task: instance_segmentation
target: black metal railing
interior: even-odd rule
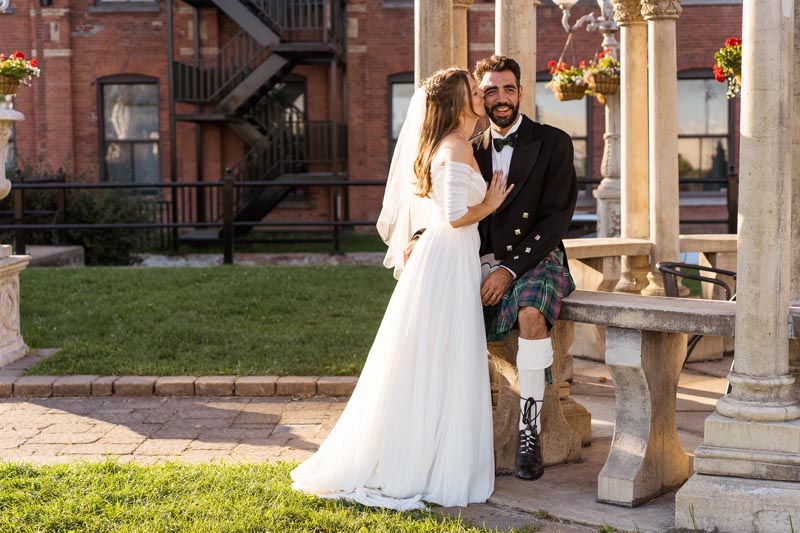
[[[234,228],[239,227],[253,227],[310,230],[328,230],[333,253],[341,253],[341,236],[343,228],[375,225],[375,220],[346,220],[342,210],[344,190],[353,187],[385,187],[385,180],[360,181],[299,179],[277,183],[273,181],[249,182],[236,182],[231,174],[227,173],[219,182],[154,183],[14,183],[11,197],[12,211],[0,211],[0,232],[12,232],[16,254],[26,254],[27,234],[34,231],[105,230],[117,229],[140,230],[147,234],[159,234],[165,239],[183,232],[206,229],[214,229],[219,231],[217,240],[224,245],[226,264],[231,263],[233,250],[236,239]],[[168,209],[145,211],[149,217],[136,222],[120,223],[77,223],[61,216],[57,222],[35,220],[31,213],[25,211],[25,195],[35,191],[50,191],[68,196],[70,191],[97,191],[117,190],[122,194],[128,194],[145,202],[153,201],[136,193],[160,190],[158,205]],[[333,208],[327,220],[254,220],[250,221],[234,220],[235,210],[235,192],[238,189],[279,187],[319,187],[329,189]],[[206,196],[219,198],[219,217],[210,221],[198,221],[196,217],[195,191],[201,188],[213,193]],[[250,242],[260,242],[253,239],[246,239]]]
[[[341,0],[245,0],[267,25],[287,42],[311,42],[338,43],[342,41],[344,12]]]
[[[301,122],[305,120],[305,113],[294,105],[285,105],[276,99],[274,95],[270,92],[260,98],[244,112],[243,117],[259,127],[263,132],[267,132],[273,128],[284,124]]]
[[[241,30],[221,48],[215,57],[202,60],[194,64],[173,61],[174,77],[174,95],[176,100],[191,103],[214,103],[241,82],[269,55],[269,51],[245,31]]]
[[[238,239],[234,230],[238,227],[272,228],[277,231],[322,230],[328,233],[333,253],[340,253],[342,229],[360,226],[374,226],[376,220],[348,220],[343,207],[352,187],[385,187],[385,180],[345,180],[333,178],[321,179],[289,179],[279,181],[236,180],[230,170],[219,182],[130,183],[68,183],[57,181],[15,181],[10,197],[1,205],[7,209],[0,211],[0,232],[11,232],[18,254],[24,254],[28,236],[36,232],[56,232],[59,236],[68,230],[77,229],[105,230],[114,229],[143,230],[143,245],[166,247],[175,246],[179,235],[198,230],[211,229],[218,231],[216,241],[224,245],[226,263],[231,263],[235,242],[263,242],[256,239]],[[330,215],[325,220],[279,220],[272,217],[268,220],[236,220],[237,195],[247,195],[246,191],[272,187],[315,187],[329,190],[331,204]],[[110,189],[128,195],[140,203],[139,213],[143,215],[139,221],[134,223],[76,223],[68,218],[71,191],[104,191]],[[48,209],[26,210],[26,195],[48,191],[57,199]],[[201,188],[211,205],[206,207],[211,214],[208,220],[199,220],[197,200]],[[707,224],[715,221],[703,220],[695,222]],[[53,242],[64,242],[58,236]],[[695,223],[683,219],[681,223]]]
[[[291,116],[278,126],[274,127],[237,162],[230,169],[235,182],[262,182],[271,181],[281,176],[306,173],[317,169],[324,172],[344,172],[347,157],[346,134],[346,125],[336,125],[328,121],[307,121]],[[255,196],[261,192],[257,188],[237,188],[234,198],[236,209],[240,209]],[[336,135],[336,146],[334,146],[334,135]],[[212,213],[214,203],[212,198]]]

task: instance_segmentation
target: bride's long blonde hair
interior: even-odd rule
[[[456,67],[451,67],[436,72],[421,83],[427,92],[425,116],[420,133],[417,158],[414,163],[414,170],[417,180],[417,194],[422,197],[430,196],[431,188],[431,166],[433,157],[443,138],[459,128],[461,119],[467,112],[465,101],[469,103],[469,112],[478,116],[473,107],[468,72]]]

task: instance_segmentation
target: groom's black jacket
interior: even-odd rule
[[[567,233],[572,219],[577,197],[577,179],[573,161],[573,144],[569,135],[562,130],[535,122],[523,115],[509,169],[508,184],[514,184],[514,188],[495,213],[480,222],[479,227],[481,238],[481,255],[491,253],[507,267],[519,276],[536,265],[558,246],[564,252],[562,240]],[[492,175],[492,146],[490,129],[473,138],[474,154],[484,178],[488,182]]]

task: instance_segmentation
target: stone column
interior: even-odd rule
[[[676,496],[676,526],[706,530],[737,531],[789,531],[800,517],[800,407],[793,391],[795,377],[789,373],[787,309],[789,304],[792,239],[791,231],[792,181],[792,131],[791,88],[794,24],[793,1],[783,2],[779,7],[769,0],[743,0],[742,104],[741,108],[740,177],[735,367],[729,378],[734,390],[718,401],[716,412],[706,420],[704,442],[696,451],[695,474]],[[765,77],[762,72],[773,72],[773,76]]]
[[[682,10],[679,0],[642,0],[642,13],[648,25],[648,45],[649,133],[648,137],[649,171],[650,238],[653,243],[652,267],[647,276],[649,284],[641,293],[646,295],[661,296],[665,294],[661,275],[655,269],[656,262],[665,261],[676,261],[679,257],[679,215],[677,133],[677,90],[676,21]]]
[[[603,179],[593,194],[597,200],[598,228],[598,237],[620,237],[620,95],[618,91],[616,94],[603,96],[600,101],[605,104],[605,116],[604,147],[601,165],[601,174]],[[610,55],[617,60],[619,56],[619,44],[616,38],[618,28],[612,19],[612,5],[611,0],[603,0],[600,18],[596,24],[588,26],[603,32],[603,39],[601,45],[602,49],[610,51]],[[619,272],[618,264],[613,267],[614,272]],[[619,262],[618,258],[614,258],[615,263]]]
[[[453,17],[452,2],[421,0],[415,0],[414,4],[415,56],[415,84],[440,69],[450,67],[453,63],[452,37]]]
[[[648,134],[647,51],[647,25],[641,13],[641,0],[614,0],[615,20],[620,27],[620,52],[621,74],[620,101],[621,129],[620,147],[621,155],[621,237],[649,239],[649,199],[647,138]],[[645,286],[649,263],[645,257],[622,257],[619,280],[616,291],[639,293]]]
[[[453,0],[453,31],[452,35],[453,39],[452,47],[453,53],[453,63],[460,68],[471,71],[468,54],[468,12],[473,0]]]
[[[800,121],[796,120],[792,124],[791,136],[792,140],[791,152],[793,157],[792,162],[792,174],[791,242],[796,243],[800,242]],[[800,246],[792,246],[791,251],[791,272],[795,273],[791,278],[790,304],[794,306],[800,306],[800,278],[797,274],[800,270]],[[795,398],[800,402],[800,340],[792,339],[789,346],[789,357],[790,371],[795,377]],[[792,85],[792,113],[794,117],[800,117],[800,69],[794,67]],[[800,0],[795,0],[794,27],[794,64],[800,59]]]
[[[536,7],[540,4],[539,0],[497,0],[495,4],[495,54],[512,57],[518,62],[521,68],[521,85],[523,89],[523,96],[520,106],[520,111],[531,118],[535,117],[536,54]]]

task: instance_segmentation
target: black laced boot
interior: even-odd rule
[[[519,432],[519,438],[518,447],[515,458],[514,474],[518,479],[533,480],[539,479],[543,474],[544,470],[541,447],[536,420],[538,419],[540,402],[531,397],[526,399],[522,412],[522,421],[526,427]]]

